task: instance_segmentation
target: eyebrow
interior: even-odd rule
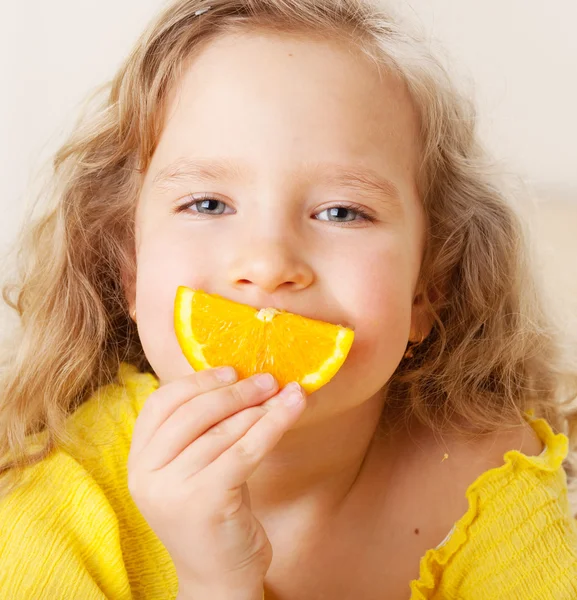
[[[401,208],[401,196],[398,188],[393,182],[374,170],[363,166],[324,162],[311,162],[303,164],[303,171],[304,179],[313,182],[319,182],[375,196],[387,204]],[[215,182],[241,180],[245,173],[241,163],[228,159],[180,158],[158,171],[152,182],[152,187],[159,189],[169,189],[180,183],[190,181]]]

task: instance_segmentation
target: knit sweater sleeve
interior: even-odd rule
[[[129,582],[123,563],[117,518],[103,492],[89,473],[72,457],[64,451],[59,452],[27,470],[23,484],[0,502],[0,597],[24,600],[71,600],[75,599],[92,600],[127,600],[132,598]]]

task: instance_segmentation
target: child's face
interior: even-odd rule
[[[349,358],[335,379],[313,396],[330,398],[329,410],[359,404],[377,392],[391,376],[403,356],[410,333],[423,330],[418,306],[413,303],[424,244],[424,217],[416,191],[416,170],[419,153],[417,120],[406,92],[389,74],[380,76],[368,59],[340,44],[254,33],[224,37],[206,47],[184,71],[180,87],[171,93],[164,131],[144,181],[137,212],[137,259],[136,304],[139,332],[146,355],[163,384],[193,372],[180,351],[173,329],[173,302],[178,285],[199,288],[257,308],[274,307],[354,328],[356,336]],[[345,170],[366,170],[387,181],[380,190],[369,176],[344,177]],[[181,161],[182,173],[171,181],[155,179],[176,161]],[[364,219],[351,204],[359,205],[375,222]],[[172,211],[194,200],[198,203],[177,214]]]

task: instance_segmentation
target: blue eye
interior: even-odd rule
[[[337,206],[324,210],[317,215],[317,220],[326,221],[337,223],[349,223],[357,221],[366,221],[373,222],[374,218],[360,206],[356,205],[352,206]],[[319,218],[318,215],[322,215],[323,213],[327,213],[328,217],[326,218]],[[362,217],[359,219],[355,217]]]
[[[174,213],[178,213],[190,211],[197,214],[208,215],[208,216],[224,214],[227,206],[224,202],[208,196],[192,200],[183,205],[176,208]]]
[[[196,201],[189,205],[189,208],[194,206],[198,208],[196,210],[202,214],[206,214],[217,215],[223,214],[227,206],[221,201],[213,199],[205,199]]]
[[[318,220],[323,220],[341,222],[349,222],[355,220],[355,213],[348,208],[344,207],[332,207],[334,208],[327,209],[318,214],[328,213],[328,218]],[[353,218],[346,218],[351,216]]]

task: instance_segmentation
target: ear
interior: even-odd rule
[[[418,343],[427,337],[428,337],[432,329],[434,322],[433,316],[427,308],[427,303],[425,302],[423,293],[418,293],[415,297],[413,301],[411,317],[411,323],[409,339],[410,342]]]
[[[434,325],[435,320],[430,309],[431,304],[435,305],[444,296],[445,290],[445,285],[440,285],[430,284],[428,290],[428,303],[425,299],[423,284],[419,284],[416,291],[412,306],[411,323],[409,341],[417,343],[428,337]]]

